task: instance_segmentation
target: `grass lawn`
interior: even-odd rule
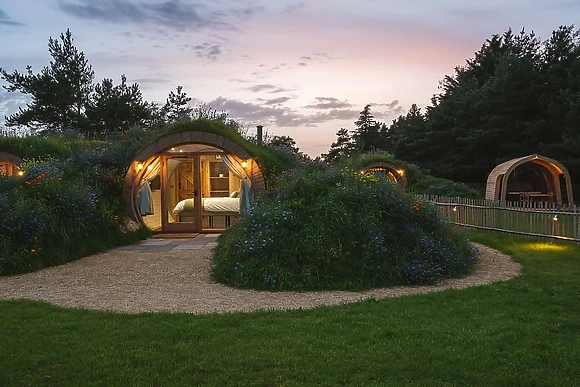
[[[580,386],[580,246],[549,243],[509,235],[470,231],[470,239],[504,251],[524,266],[523,274],[511,281],[462,290],[447,290],[443,292],[306,310],[203,315],[171,314],[164,313],[129,315],[55,307],[45,303],[19,300],[0,302],[0,386],[37,385],[73,386],[107,385],[114,386],[136,386],[249,385],[256,386],[333,385],[506,386]]]

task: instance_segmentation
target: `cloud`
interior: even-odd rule
[[[315,127],[319,124],[336,120],[355,120],[358,116],[358,111],[353,110],[335,109],[324,113],[320,112],[312,115],[307,114],[303,114],[291,108],[278,106],[263,106],[258,104],[248,103],[237,100],[220,97],[208,103],[212,108],[228,112],[229,116],[233,118],[238,119],[249,124],[261,124],[274,125],[278,127]]]
[[[221,48],[219,44],[213,44],[205,42],[204,44],[194,46],[190,45],[183,45],[182,48],[188,50],[194,50],[196,57],[210,59],[208,60],[215,61],[222,52]]]
[[[280,98],[276,98],[267,100],[263,100],[263,104],[266,105],[277,105],[282,104],[292,99],[291,97],[278,97]]]
[[[58,6],[61,11],[78,18],[116,24],[154,24],[181,31],[198,30],[204,28],[224,28],[233,29],[231,25],[219,20],[219,16],[215,11],[203,16],[200,12],[204,7],[198,3],[187,3],[177,0],[158,1],[153,3],[138,2],[134,0],[78,0],[68,1],[60,0]]]
[[[283,11],[283,12],[288,13],[292,13],[297,12],[302,9],[306,6],[305,2],[301,1],[294,3],[288,5]]]
[[[272,84],[260,84],[247,88],[247,90],[248,90],[255,93],[260,92],[265,92],[272,93],[272,94],[285,92],[290,91],[290,90],[279,87]]]
[[[0,88],[0,119],[15,113],[19,111],[19,107],[24,107],[26,104],[31,102],[31,97],[27,95],[23,94],[19,92],[9,92],[2,88]]]
[[[312,104],[304,106],[306,108],[317,109],[340,109],[351,108],[353,105],[346,101],[341,101],[335,98],[329,97],[315,97],[316,102]]]
[[[402,106],[399,105],[399,100],[395,99],[389,103],[371,103],[372,114],[378,119],[385,120],[391,120],[404,113]],[[384,109],[375,109],[375,107],[381,107]]]
[[[18,22],[11,20],[11,19],[1,8],[0,10],[0,25],[11,26],[21,26],[25,24]]]
[[[248,6],[250,7],[240,8],[235,8],[230,10],[229,12],[240,19],[246,19],[251,17],[255,15],[260,12],[264,11],[265,7],[261,6]]]
[[[300,57],[298,64],[298,66],[306,67],[307,66],[311,63],[328,63],[328,60],[332,60],[333,58],[331,56],[324,52],[319,52],[321,53],[314,53],[310,55],[304,55]]]

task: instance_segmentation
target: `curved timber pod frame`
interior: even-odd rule
[[[124,202],[130,206],[133,219],[143,226],[146,226],[139,211],[137,198],[139,193],[139,188],[140,181],[147,169],[148,165],[154,162],[156,158],[155,156],[175,147],[193,144],[205,145],[219,149],[230,155],[234,156],[241,161],[247,161],[247,173],[252,182],[251,190],[254,197],[258,197],[261,192],[265,189],[265,181],[261,170],[255,159],[240,145],[234,141],[215,133],[198,131],[183,131],[185,132],[172,133],[161,137],[141,150],[135,157],[129,168],[124,180],[122,195]]]
[[[407,186],[407,180],[404,174],[404,170],[391,164],[383,162],[378,162],[366,165],[363,169],[364,172],[369,173],[382,173],[394,181],[404,190]]]
[[[2,151],[0,151],[0,174],[4,173],[10,175],[14,174],[19,165],[21,164],[23,160],[16,156],[12,154]]]
[[[536,170],[541,176],[550,196],[555,203],[562,204],[562,193],[560,185],[560,176],[564,177],[566,193],[569,204],[573,204],[573,199],[572,186],[570,176],[566,168],[561,164],[555,160],[540,155],[535,154],[527,156],[513,159],[505,162],[494,168],[488,176],[486,188],[486,199],[491,200],[499,200],[504,207],[508,200],[510,177],[512,177],[516,168],[528,164]]]

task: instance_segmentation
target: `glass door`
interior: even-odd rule
[[[161,183],[161,227],[164,232],[220,232],[228,228],[239,220],[242,191],[242,182],[233,170],[231,157],[222,153],[210,152],[213,150],[181,152],[181,148],[178,154],[167,153],[162,156],[162,163],[160,179]],[[155,188],[152,183],[152,194]]]
[[[230,171],[225,163],[223,158],[228,156],[221,154],[209,154],[200,156],[201,182],[201,188],[203,205],[202,220],[201,226],[203,232],[219,232],[228,228],[239,220],[240,212],[240,193],[241,181]]]
[[[165,156],[162,178],[162,199],[163,207],[162,214],[163,230],[171,232],[197,232],[201,231],[201,188],[199,176],[199,155],[189,155],[187,156]]]

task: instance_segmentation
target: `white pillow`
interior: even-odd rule
[[[230,194],[230,198],[237,198],[239,194],[239,192],[238,191],[234,191]]]

